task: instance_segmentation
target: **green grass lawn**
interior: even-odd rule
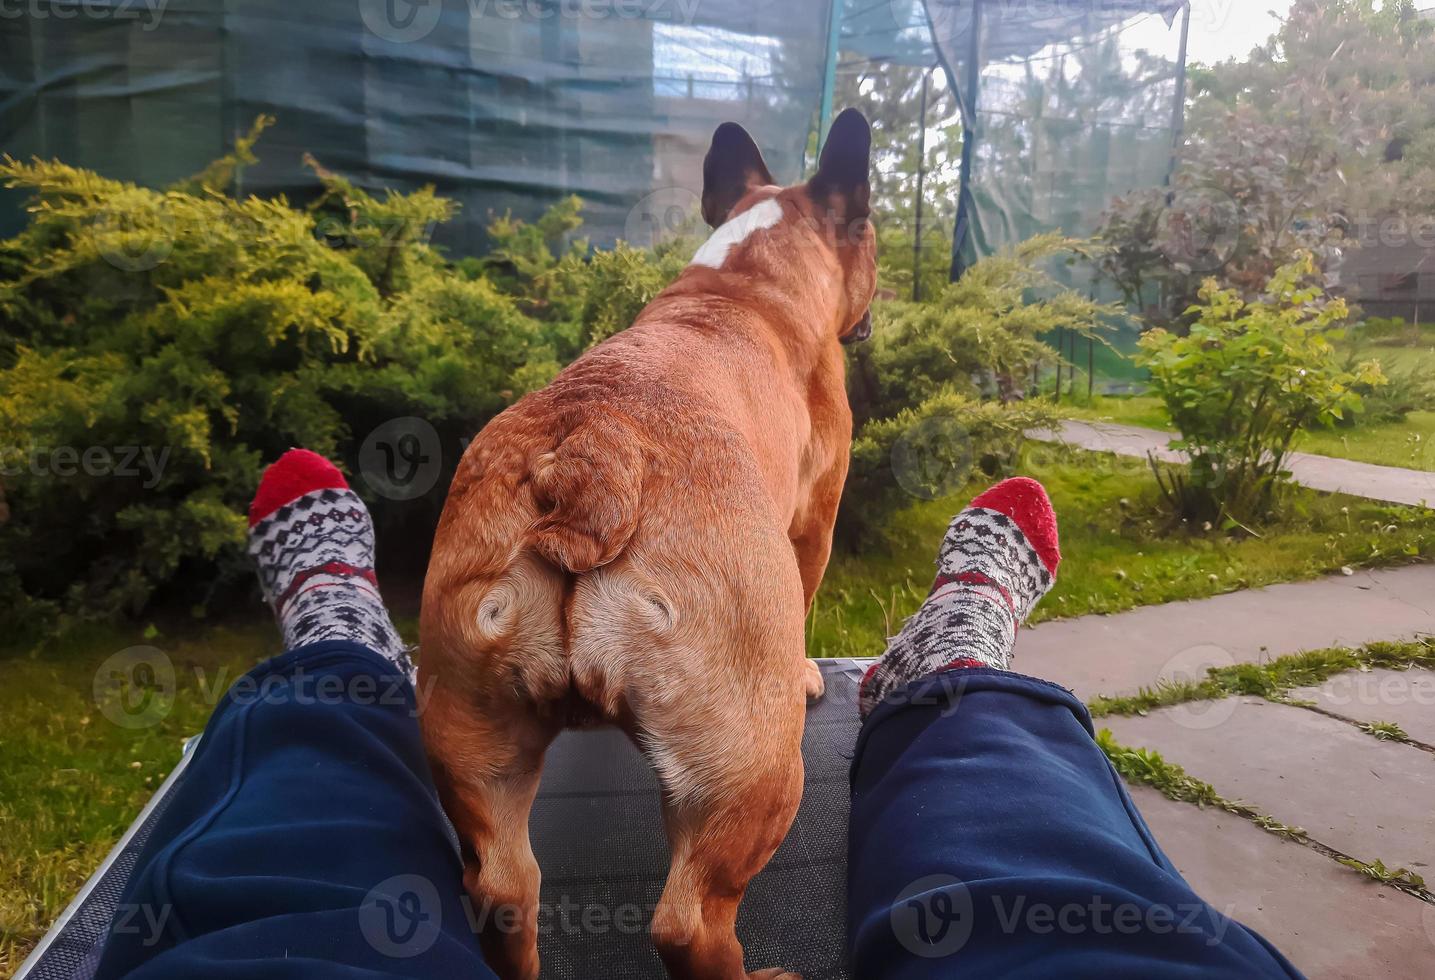
[[[1297,448],[1303,451],[1382,465],[1397,466],[1435,472],[1435,411],[1417,411],[1411,413],[1404,422],[1359,424],[1354,427],[1314,431],[1305,434]]]
[[[1320,494],[1298,488],[1290,491],[1290,518],[1278,526],[1258,529],[1261,539],[1170,524],[1157,514],[1158,491],[1145,462],[1083,453],[1071,454],[1032,445],[1027,451],[1024,472],[1045,482],[1058,514],[1064,559],[1056,587],[1036,611],[1033,621],[1095,613],[1114,613],[1140,605],[1195,598],[1280,582],[1312,578],[1342,569],[1395,563],[1435,555],[1435,511],[1382,505],[1355,498]],[[925,596],[934,574],[934,554],[952,514],[964,504],[965,496],[915,504],[892,521],[890,553],[862,556],[835,555],[809,621],[808,655],[825,657],[874,656]],[[966,498],[982,488],[973,484]]]
[[[1092,399],[1064,400],[1057,405],[1060,414],[1069,418],[1096,421],[1107,421],[1156,429],[1169,430],[1171,426],[1168,416],[1160,399],[1146,395],[1124,396],[1098,396]]]
[[[240,629],[218,628],[204,631],[202,640],[144,639],[141,629],[86,629],[35,657],[25,650],[0,650],[0,668],[7,680],[0,688],[0,824],[6,828],[0,843],[0,975],[9,976],[95,868],[179,758],[183,739],[200,731],[213,706],[214,694],[263,656],[275,653],[276,635],[271,624],[260,621],[258,626]],[[151,728],[126,728],[111,722],[94,695],[96,673],[109,655],[140,643],[158,646],[173,660],[176,674],[175,696],[166,716]]]
[[[1383,465],[1435,471],[1435,411],[1415,411],[1400,423],[1377,423],[1361,422],[1354,426],[1311,431],[1301,434],[1295,448],[1301,451]],[[1108,421],[1157,429],[1171,429],[1171,424],[1160,400],[1152,396],[1108,397],[1098,396],[1090,401],[1064,402],[1058,408],[1065,417],[1098,421]]]
[[[253,616],[222,624],[183,623],[148,635],[143,624],[127,628],[89,628],[41,651],[0,646],[0,665],[7,682],[0,690],[0,854],[0,977],[11,973],[101,860],[179,758],[182,740],[201,730],[219,693],[250,666],[277,651],[277,634],[255,602]],[[1024,471],[1045,481],[1058,507],[1065,558],[1057,587],[1037,611],[1037,620],[1195,597],[1313,576],[1340,568],[1397,562],[1435,553],[1435,513],[1300,492],[1293,493],[1291,520],[1257,540],[1166,526],[1155,514],[1155,483],[1142,463],[1033,445],[1027,449]],[[932,576],[932,560],[951,515],[966,501],[960,497],[916,504],[892,521],[890,552],[835,557],[811,619],[809,651],[814,656],[872,656],[924,596]],[[95,698],[96,677],[111,654],[141,643],[161,648],[175,666],[175,694],[162,719],[149,728],[124,728],[112,722],[104,707],[113,693]],[[415,635],[411,617],[399,622],[406,635]]]
[[[1360,422],[1353,427],[1311,431],[1301,435],[1297,450],[1376,464],[1435,471],[1435,410],[1412,412],[1405,421],[1396,423]],[[1410,373],[1435,374],[1435,327],[1425,327],[1413,342],[1409,335],[1372,341],[1350,336],[1337,345],[1363,359],[1377,359],[1389,376]],[[1080,383],[1075,399],[1065,397],[1058,408],[1066,417],[1100,421],[1109,421],[1157,429],[1171,429],[1170,421],[1160,401],[1152,396],[1098,396],[1088,400]]]

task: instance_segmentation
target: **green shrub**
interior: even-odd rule
[[[1063,254],[1082,251],[1081,243],[1047,234],[975,263],[959,281],[945,285],[924,302],[886,301],[874,306],[874,334],[871,343],[853,348],[849,355],[849,391],[856,427],[851,471],[839,520],[838,541],[848,548],[870,548],[884,545],[882,530],[891,514],[914,499],[945,496],[961,489],[975,468],[993,478],[1009,474],[1027,429],[1049,426],[1055,416],[1047,402],[1021,400],[1034,364],[1060,356],[1039,337],[1063,328],[1085,336],[1099,336],[1105,320],[1119,315],[1118,311],[1056,284],[1045,269]]]
[[[853,350],[851,391],[854,414],[859,426],[871,419],[888,418],[949,389],[976,397],[986,395],[1010,401],[1028,388],[1032,365],[1058,356],[1040,337],[1063,328],[1087,337],[1101,334],[1103,318],[1119,316],[1119,311],[1056,284],[1044,268],[1063,254],[1081,250],[1080,242],[1044,234],[975,263],[956,283],[950,283],[923,302],[887,301],[874,308],[875,331],[871,343]]]
[[[553,273],[561,294],[567,297],[575,319],[579,350],[584,350],[629,326],[644,307],[686,267],[694,249],[689,242],[664,243],[651,250],[634,248],[620,241],[610,250],[595,252],[586,260],[574,255],[565,256]]]
[[[1318,271],[1311,255],[1305,254],[1275,272],[1265,297],[1250,301],[1208,279],[1200,293],[1200,302],[1187,311],[1194,321],[1186,337],[1155,328],[1142,338],[1138,361],[1151,372],[1151,391],[1162,399],[1180,438],[1171,445],[1191,455],[1189,473],[1152,466],[1172,510],[1185,519],[1218,522],[1257,522],[1265,519],[1287,474],[1283,468],[1297,433],[1305,426],[1328,426],[1363,407],[1356,385],[1380,385],[1383,377],[1375,361],[1349,368],[1331,343],[1348,314],[1343,299],[1329,299],[1316,281]]]
[[[1337,423],[1344,427],[1354,426],[1357,418],[1370,422],[1387,423],[1403,423],[1414,411],[1428,411],[1435,407],[1435,378],[1430,377],[1421,367],[1412,366],[1402,369],[1386,369],[1382,379],[1375,383],[1359,383],[1354,386],[1363,399],[1363,410],[1359,416],[1349,413]],[[1352,357],[1348,359],[1350,370],[1358,370],[1360,362]]]
[[[0,602],[38,619],[138,613],[159,598],[203,608],[233,581],[251,581],[243,553],[244,511],[263,463],[298,444],[331,456],[358,478],[364,437],[391,420],[415,415],[435,427],[441,466],[433,494],[398,502],[356,478],[373,509],[387,565],[418,571],[462,442],[515,398],[548,382],[564,363],[624,327],[687,264],[695,242],[679,237],[648,250],[625,245],[594,253],[581,236],[581,201],[565,198],[532,224],[505,215],[491,220],[489,255],[449,263],[428,241],[455,206],[429,191],[373,196],[308,159],[324,192],[310,207],[230,195],[227,189],[268,120],[262,120],[230,155],[175,187],[152,191],[57,163],[3,161],[0,180],[32,194],[32,221],[0,251]],[[876,542],[886,514],[916,496],[951,492],[975,466],[993,477],[1009,471],[1025,429],[1051,420],[1043,403],[1017,403],[1032,362],[1055,356],[1037,337],[1059,327],[1090,333],[1110,310],[1053,284],[1040,268],[1077,244],[1047,235],[985,261],[923,303],[879,302],[875,342],[853,350],[851,380],[859,430],[842,524],[848,541]],[[80,461],[87,449],[115,463],[128,446],[139,451],[127,475]]]
[[[992,480],[1012,474],[1028,429],[1050,427],[1056,420],[1050,402],[1038,401],[1005,404],[946,390],[890,418],[867,423],[853,442],[851,462],[836,537],[850,548],[884,547],[884,530],[892,514],[917,500],[944,498],[962,490],[970,477],[979,472]]]
[[[1380,423],[1402,423],[1413,412],[1435,409],[1435,380],[1418,365],[1401,368],[1386,364],[1383,382],[1374,384],[1360,383],[1354,386],[1363,398],[1363,411],[1358,415],[1351,412],[1337,422],[1340,427],[1351,428],[1358,420]],[[1350,329],[1346,357],[1346,368],[1354,372],[1371,356],[1371,348],[1414,347],[1429,347],[1432,341],[1422,328],[1401,318],[1369,318]]]
[[[1352,333],[1358,338],[1370,342],[1381,342],[1398,341],[1412,334],[1412,325],[1402,317],[1369,317],[1352,329]],[[1419,326],[1414,326],[1413,331],[1416,336],[1422,335]]]
[[[544,341],[558,363],[567,363],[595,344],[630,325],[642,309],[685,268],[698,243],[681,237],[664,241],[652,249],[635,248],[620,240],[609,250],[592,251],[586,238],[563,240],[581,226],[582,202],[574,196],[557,203],[531,225],[507,215],[490,223],[488,231],[494,249],[482,259],[464,259],[460,264],[468,274],[486,276],[542,324]]]
[[[314,165],[326,193],[307,211],[280,200],[233,199],[221,185],[249,158],[246,143],[233,155],[182,186],[152,191],[53,162],[3,160],[0,180],[33,195],[29,226],[0,247],[0,472],[8,518],[0,512],[0,595],[48,619],[58,611],[90,615],[140,611],[158,591],[201,604],[235,573],[243,575],[244,509],[264,462],[299,444],[356,466],[358,445],[372,428],[394,417],[421,416],[434,426],[451,458],[463,439],[520,393],[514,379],[539,378],[555,369],[538,325],[487,280],[462,277],[427,243],[430,230],[454,211],[430,190],[375,198]],[[393,557],[426,547],[421,514],[375,499],[375,515]],[[122,472],[127,446],[148,451],[135,457]]]

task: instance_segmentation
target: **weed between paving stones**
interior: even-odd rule
[[[1304,829],[1286,824],[1244,803],[1227,799],[1219,794],[1214,787],[1189,775],[1181,766],[1167,761],[1156,751],[1129,747],[1116,742],[1109,729],[1101,729],[1097,734],[1097,743],[1125,781],[1152,787],[1174,801],[1193,804],[1199,807],[1214,807],[1251,821],[1262,829],[1283,839],[1308,847],[1381,884],[1394,888],[1430,904],[1435,904],[1435,895],[1428,891],[1421,876],[1403,867],[1391,871],[1380,859],[1367,862],[1343,853],[1311,837]]]
[[[1243,664],[1209,669],[1207,678],[1199,681],[1181,680],[1160,682],[1154,686],[1140,688],[1134,695],[1113,697],[1099,696],[1087,703],[1092,717],[1144,715],[1152,710],[1199,700],[1211,700],[1238,695],[1257,696],[1273,702],[1308,707],[1307,703],[1290,699],[1286,696],[1293,689],[1317,685],[1335,675],[1353,670],[1435,668],[1435,636],[1411,641],[1375,642],[1355,649],[1331,648],[1283,656],[1258,664]]]
[[[1340,672],[1381,668],[1398,670],[1435,666],[1435,637],[1412,641],[1373,643],[1354,650],[1334,648],[1281,657],[1264,664],[1246,664],[1210,669],[1205,681],[1167,681],[1125,697],[1098,697],[1088,704],[1093,718],[1115,715],[1144,715],[1157,708],[1236,695],[1256,695],[1278,703],[1300,705],[1284,696],[1292,689],[1317,684]],[[1420,875],[1404,867],[1390,869],[1380,860],[1366,861],[1347,855],[1309,836],[1304,829],[1288,825],[1240,801],[1225,799],[1209,784],[1195,778],[1151,749],[1127,747],[1117,742],[1108,728],[1099,730],[1096,741],[1123,779],[1152,787],[1174,801],[1214,807],[1243,818],[1284,839],[1307,846],[1378,882],[1435,905],[1435,898]],[[1356,724],[1364,732],[1382,740],[1411,741],[1405,731],[1391,722]]]

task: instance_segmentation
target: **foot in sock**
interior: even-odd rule
[[[383,604],[374,571],[374,529],[367,509],[335,466],[321,456],[308,450],[292,449],[266,470],[249,512],[249,553],[256,563],[264,597],[275,613],[287,650],[326,640],[351,640],[369,647],[393,662],[412,682],[414,665]]]
[[[1060,560],[1056,518],[1043,487],[1033,479],[1017,478],[1005,481],[980,495],[951,522],[937,558],[938,575],[928,598],[891,641],[885,654],[869,670],[861,686],[859,708],[864,718],[887,695],[913,681],[943,669],[977,666],[1008,669],[1018,628],[1053,585]]]

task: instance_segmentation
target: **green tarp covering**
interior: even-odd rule
[[[912,65],[942,64],[962,100],[970,147],[959,243],[965,262],[1044,229],[1087,234],[1113,194],[1162,182],[1168,172],[1178,97],[1178,29],[1167,26],[1182,4],[1168,0],[842,0],[834,36],[830,0],[85,0],[26,0],[0,8],[0,149],[16,157],[53,157],[151,187],[196,173],[264,113],[278,119],[259,144],[260,164],[243,171],[241,192],[305,199],[318,187],[301,162],[305,152],[364,187],[411,189],[428,183],[463,205],[459,219],[436,233],[457,255],[483,251],[488,216],[506,211],[530,219],[568,193],[587,201],[585,233],[602,246],[620,237],[646,244],[694,208],[707,139],[718,122],[735,119],[754,133],[779,181],[800,179],[836,53]],[[0,191],[0,235],[13,233],[23,219],[15,193]]]
[[[278,119],[259,145],[261,163],[243,173],[243,191],[302,199],[317,187],[300,162],[304,151],[363,186],[409,188],[431,183],[464,206],[460,217],[439,236],[458,253],[481,250],[489,211],[532,217],[567,193],[586,200],[588,231],[599,244],[623,236],[634,205],[661,189],[666,203],[700,189],[700,162],[714,126],[730,118],[750,128],[779,179],[798,180],[827,67],[829,0],[417,0],[147,0],[85,0],[27,0],[25,15],[0,17],[0,148],[14,156],[52,157],[154,187],[195,173],[264,112]],[[14,231],[18,218],[13,197],[4,203],[4,231]]]

